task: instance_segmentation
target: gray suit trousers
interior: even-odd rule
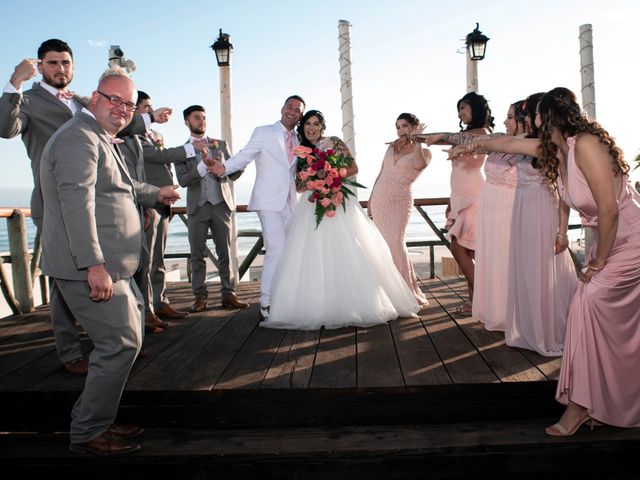
[[[141,293],[132,278],[119,280],[113,283],[113,296],[108,302],[93,302],[89,297],[90,290],[87,282],[56,279],[56,283],[73,314],[84,328],[94,344],[94,348],[89,358],[89,370],[83,391],[73,407],[71,415],[70,439],[72,443],[80,443],[89,441],[104,433],[115,420],[120,400],[128,375],[141,346],[143,337],[143,307]]]
[[[134,278],[142,294],[146,314],[152,313],[154,311],[152,307],[153,303],[153,295],[151,279],[151,275],[152,261],[148,244],[141,247],[140,261],[138,269],[134,275]],[[151,230],[158,221],[159,216],[155,210],[151,209],[151,222],[148,230]]]
[[[214,206],[207,201],[204,205],[197,207],[193,213],[188,215],[188,234],[190,246],[192,277],[192,288],[194,295],[207,298],[208,292],[205,284],[206,276],[205,249],[208,231],[211,230],[218,259],[218,269],[221,282],[221,292],[223,296],[234,293],[237,281],[230,268],[231,218],[231,211],[224,201]]]
[[[79,335],[75,319],[61,294],[54,278],[49,277],[50,305],[50,314],[53,332],[58,358],[62,363],[66,363],[82,357],[83,355],[81,348]]]
[[[166,293],[166,270],[164,260],[164,256],[169,229],[170,217],[160,212],[156,212],[158,220],[153,222],[145,232],[147,244],[151,257],[150,277],[153,297],[153,310],[162,308],[169,305],[170,301]]]

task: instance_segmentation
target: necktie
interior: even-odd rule
[[[289,163],[291,163],[293,158],[293,148],[292,135],[292,131],[286,131],[285,134],[286,138],[285,139],[285,143],[287,154],[287,158]]]
[[[57,95],[55,96],[61,100],[72,100],[74,96],[74,93],[69,91],[63,92],[65,91],[58,90]]]

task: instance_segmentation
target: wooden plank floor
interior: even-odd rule
[[[123,395],[121,411],[131,408],[131,418],[147,415],[146,420],[160,427],[170,424],[208,427],[237,425],[241,427],[342,424],[364,424],[372,419],[383,422],[422,421],[513,420],[531,410],[554,416],[558,407],[552,399],[561,359],[542,357],[533,352],[507,347],[502,334],[488,331],[472,319],[458,317],[452,311],[463,303],[466,285],[462,278],[421,279],[421,286],[430,301],[417,318],[404,318],[371,328],[348,328],[310,332],[261,329],[258,309],[259,283],[241,283],[238,296],[252,305],[246,310],[225,310],[214,306],[220,301],[216,285],[210,285],[212,309],[174,321],[163,334],[147,335],[142,348],[147,353],[135,362]],[[82,388],[84,379],[64,372],[57,358],[46,306],[29,315],[8,317],[0,321],[0,402],[12,406],[0,412],[0,423],[49,423],[54,429],[68,422],[68,410]],[[170,297],[177,308],[186,308],[193,299],[187,283],[170,284]],[[51,414],[34,413],[33,406],[46,400]],[[90,352],[91,342],[83,334],[83,347]]]
[[[383,387],[400,388],[416,386],[487,383],[548,381],[557,379],[560,360],[541,356],[529,351],[507,347],[502,333],[487,331],[471,318],[459,317],[452,311],[461,304],[467,285],[458,277],[420,281],[429,299],[429,306],[420,312],[420,318],[406,318],[371,328],[349,328],[311,332],[273,330],[260,328],[257,307],[259,284],[242,283],[238,297],[253,304],[249,309],[242,311],[214,308],[176,321],[162,334],[146,336],[143,348],[148,354],[135,363],[126,389],[130,391],[260,389],[279,389]],[[31,315],[13,316],[0,320],[0,392],[79,390],[83,380],[65,374],[57,360],[47,310],[44,306]],[[172,284],[169,293],[176,307],[186,308],[192,299],[188,284]],[[85,340],[87,351],[91,342]]]

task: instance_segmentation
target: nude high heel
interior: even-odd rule
[[[546,434],[550,436],[558,436],[563,437],[570,436],[574,435],[583,424],[588,423],[591,432],[595,426],[599,426],[603,424],[596,421],[589,416],[587,416],[579,422],[571,431],[566,430],[559,422],[545,429]]]

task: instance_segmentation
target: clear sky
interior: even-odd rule
[[[208,108],[208,135],[219,136],[219,73],[210,45],[216,40],[219,28],[230,34],[234,49],[232,60],[232,122],[234,149],[241,149],[255,126],[276,122],[284,98],[295,92],[306,98],[308,108],[322,109],[328,122],[327,134],[341,135],[337,21],[344,18],[351,23],[353,85],[357,158],[361,173],[358,181],[370,186],[375,179],[385,150],[384,142],[395,139],[394,121],[400,112],[416,113],[431,131],[457,131],[456,102],[466,91],[465,57],[463,40],[479,21],[481,31],[490,38],[485,59],[479,65],[479,91],[489,99],[499,132],[509,104],[535,92],[563,85],[580,94],[579,26],[588,23],[593,25],[597,118],[617,140],[630,162],[640,151],[640,137],[633,122],[639,68],[637,26],[640,22],[640,5],[636,0],[582,1],[426,1],[376,2],[364,0],[326,0],[322,2],[235,0],[226,2],[197,0],[120,1],[103,2],[70,0],[57,3],[30,0],[26,9],[17,2],[2,4],[6,19],[0,32],[0,84],[6,84],[16,64],[26,57],[35,57],[38,45],[47,38],[62,38],[74,49],[75,76],[70,89],[88,96],[107,65],[109,45],[118,45],[138,66],[132,76],[138,87],[151,95],[155,106],[172,106],[175,110],[170,122],[156,128],[164,134],[167,146],[179,145],[188,138],[181,111],[194,102]],[[22,141],[0,139],[1,187],[30,187],[32,183],[29,164]],[[421,197],[448,195],[449,165],[436,147],[433,162],[415,184],[414,196]],[[244,203],[254,180],[251,168],[238,183],[238,200]],[[367,190],[359,192],[361,200],[369,197]],[[640,168],[632,176],[640,178]]]

